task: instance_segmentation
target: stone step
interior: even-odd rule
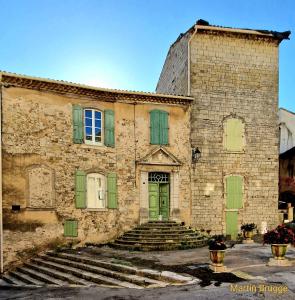
[[[49,284],[51,280],[51,283],[59,285],[63,286],[71,284],[78,285],[89,285],[83,283],[85,282],[81,281],[80,282],[81,277],[72,276],[72,274],[69,274],[65,272],[60,272],[54,268],[46,267],[42,264],[42,266],[39,262],[37,263],[33,263],[33,259],[31,263],[24,264],[28,267],[26,271],[28,271],[28,269],[32,276],[38,276],[46,278],[47,276],[48,280],[47,284],[48,282]]]
[[[23,284],[36,285],[44,285],[44,283],[34,279],[27,275],[23,273],[17,267],[17,270],[9,272],[10,276],[14,277],[20,281],[24,282],[23,283]]]
[[[83,271],[83,269],[68,266],[57,263],[46,261],[42,259],[38,258],[32,260],[36,262],[40,265],[42,265],[42,269],[46,268],[48,270],[53,274],[57,272],[64,275],[65,279],[70,276],[70,274],[86,280],[101,284],[117,286],[132,288],[143,288],[140,286],[129,282],[123,281],[122,281],[112,278],[96,273],[95,273],[88,271]],[[76,263],[76,267],[77,265],[79,263]]]
[[[179,229],[175,230],[177,229],[170,230],[164,229],[152,228],[154,229],[146,228],[141,228],[139,229],[135,229],[131,231],[129,231],[129,233],[131,232],[139,234],[151,234],[151,235],[155,233],[158,234],[175,234],[175,235],[179,234],[183,234],[194,233],[194,231],[193,230]]]
[[[120,239],[122,238],[116,240],[117,243],[130,244],[130,245],[134,244],[147,245],[156,245],[171,244],[175,244],[179,245],[184,244],[197,243],[201,241],[199,240],[194,239],[184,240],[172,240],[174,239],[168,240],[143,240],[145,239],[136,240]]]
[[[125,235],[120,237],[121,240],[129,241],[133,241],[152,242],[157,242],[157,243],[161,242],[165,243],[166,242],[173,241],[177,242],[182,241],[194,241],[201,240],[201,238],[199,237],[181,236],[172,238],[170,237],[160,237],[162,238],[157,237],[153,238],[154,237],[139,236]]]
[[[4,276],[3,274],[1,278],[6,282],[9,284],[23,286],[21,285],[25,285],[26,284],[22,281],[9,274],[5,274]]]
[[[50,260],[50,261],[59,265],[64,265],[77,268],[88,271],[93,273],[98,274],[117,279],[118,280],[126,281],[137,285],[145,287],[154,285],[157,286],[164,286],[166,285],[162,282],[152,279],[140,276],[138,276],[134,274],[126,274],[126,272],[120,272],[111,270],[107,268],[100,267],[89,264],[79,262],[70,260],[66,258],[62,258],[50,256],[44,257],[43,260],[45,259]]]
[[[188,237],[203,237],[203,236],[197,233],[193,233],[175,234],[166,234],[151,232],[150,234],[149,232],[135,233],[132,230],[131,232],[127,232],[123,235],[126,236],[142,237],[153,238],[166,238],[164,239],[171,238]]]
[[[31,264],[27,264],[25,268],[25,266],[20,268],[22,271],[23,272],[34,278],[38,280],[40,280],[47,284],[50,284],[60,286],[65,285],[65,282],[54,277],[48,275],[42,272],[40,272],[35,269],[31,269]]]
[[[123,242],[117,242],[117,239],[113,244],[112,242],[112,247],[116,248],[117,249],[133,251],[161,251],[180,250],[204,247],[207,245],[207,241],[199,241],[187,243],[183,242],[184,243],[176,243],[148,244],[139,244],[141,243],[133,244],[127,244]]]
[[[146,277],[167,282],[172,283],[185,283],[193,279],[190,277],[185,277],[183,275],[181,279],[178,275],[177,279],[174,273],[168,274],[170,272],[163,272],[147,269],[140,269],[133,267],[115,263],[104,261],[98,260],[92,257],[83,256],[74,254],[62,253],[48,252],[47,255],[57,257],[70,259],[72,261],[76,261],[91,265],[98,266],[112,270],[118,271],[124,273],[135,274]]]

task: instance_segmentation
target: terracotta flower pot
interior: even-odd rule
[[[285,258],[285,256],[287,249],[288,244],[271,244],[271,250],[274,258],[278,260],[284,260]]]
[[[225,254],[225,250],[209,250],[210,254],[210,260],[211,260],[213,264],[220,266],[224,265],[223,264]]]
[[[247,240],[251,240],[253,236],[253,230],[249,231],[245,231],[244,229],[243,234],[244,238]]]

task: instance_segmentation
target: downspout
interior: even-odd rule
[[[191,36],[188,41],[188,76],[187,80],[188,84],[187,89],[188,87],[187,93],[189,97],[191,94],[191,81],[190,83],[191,78],[190,74],[191,62],[191,51],[190,44],[192,40],[197,32],[197,25],[195,25],[193,34]],[[190,224],[192,224],[192,189],[190,189]],[[191,117],[192,107],[190,107],[190,126],[192,126]],[[190,181],[192,185],[192,171],[188,174],[190,174]],[[190,136],[190,143],[192,147],[192,140]],[[191,132],[191,129],[190,130]]]
[[[191,59],[190,60],[191,53],[190,44],[192,40],[197,32],[197,25],[195,25],[193,34],[191,36],[188,41],[188,79],[187,77],[188,83],[188,88],[187,93],[189,97],[191,94],[191,90],[190,75],[190,71],[191,63],[190,65]]]
[[[3,216],[2,197],[2,92],[3,88],[2,81],[2,75],[0,72],[0,273],[3,273]]]

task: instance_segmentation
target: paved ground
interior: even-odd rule
[[[293,262],[293,267],[269,267],[265,265],[271,255],[270,245],[263,246],[260,244],[247,245],[241,244],[227,250],[226,255],[225,264],[229,270],[241,278],[231,281],[236,276],[225,274],[216,274],[219,276],[211,276],[203,285],[197,284],[189,286],[174,286],[163,288],[141,290],[95,287],[82,288],[72,287],[51,288],[47,287],[35,289],[24,288],[2,289],[0,292],[0,299],[118,299],[181,299],[291,299],[295,299],[295,248],[293,247],[288,249],[287,257]],[[187,271],[198,275],[208,264],[208,248],[188,250],[144,253],[140,252],[131,252],[114,250],[107,248],[87,248],[79,251],[92,255],[103,257],[112,257],[116,260],[128,261],[135,264],[152,268],[163,269],[177,270],[182,272]]]

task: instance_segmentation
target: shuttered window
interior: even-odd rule
[[[108,208],[116,208],[118,207],[117,198],[117,177],[116,173],[109,173],[107,176],[107,194]]]
[[[97,110],[89,108],[85,109],[78,105],[72,105],[73,131],[73,142],[77,144],[83,144],[81,143],[96,145],[101,145],[103,144],[108,147],[115,147],[115,139],[114,116],[114,110],[105,110],[104,112]]]
[[[80,170],[76,170],[75,177],[75,198],[76,208],[86,208],[86,176],[85,172]]]
[[[95,209],[104,208],[107,201],[107,208],[118,208],[117,197],[117,177],[116,173],[109,173],[107,176],[106,185],[107,192],[105,192],[105,178],[103,175],[96,173],[91,173],[87,175],[84,171],[76,170],[75,175],[75,206],[80,209],[85,208]]]
[[[158,110],[154,110],[150,112],[150,142],[151,144],[160,145],[167,145],[169,140],[169,134],[168,117],[168,113],[165,111]]]
[[[229,209],[237,209],[242,208],[243,204],[242,202],[243,200],[243,178],[240,176],[229,176],[227,177],[226,178],[226,208]]]
[[[104,115],[104,144],[109,147],[114,147],[115,145],[114,125],[114,111],[112,110],[105,110]]]
[[[77,144],[82,144],[83,142],[83,110],[81,106],[77,105],[73,105],[72,108],[73,126],[73,142]]]
[[[77,237],[78,235],[78,221],[76,220],[65,220],[64,225],[64,236],[67,237]]]
[[[244,132],[244,123],[239,119],[234,118],[230,118],[225,121],[224,126],[224,146],[227,151],[231,151],[235,152],[235,151],[239,152],[244,150],[245,139]]]

